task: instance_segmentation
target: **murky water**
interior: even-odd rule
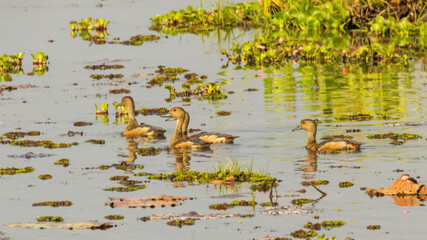
[[[405,207],[397,206],[391,197],[371,198],[359,188],[387,188],[402,174],[398,169],[417,178],[420,184],[427,183],[426,150],[427,125],[390,127],[384,123],[403,122],[427,123],[427,80],[426,63],[419,60],[411,60],[407,66],[396,64],[361,65],[289,63],[280,69],[246,70],[220,69],[225,63],[217,51],[230,43],[223,39],[219,47],[217,34],[202,38],[192,35],[181,35],[144,43],[140,46],[107,45],[93,45],[81,39],[70,37],[69,21],[88,17],[105,18],[111,22],[108,28],[109,38],[119,37],[123,40],[138,34],[154,34],[148,30],[149,17],[200,3],[192,1],[127,1],[76,2],[70,1],[10,1],[0,3],[1,54],[25,52],[23,68],[26,74],[32,70],[30,53],[45,51],[49,58],[49,71],[42,76],[12,75],[13,81],[0,83],[9,85],[30,84],[35,87],[2,92],[0,104],[0,134],[15,131],[42,131],[42,136],[24,138],[34,140],[50,140],[61,143],[80,142],[78,146],[63,149],[27,148],[8,145],[0,145],[0,168],[33,166],[36,170],[31,174],[0,175],[0,232],[12,239],[97,239],[137,238],[182,239],[240,239],[259,238],[267,235],[285,237],[311,220],[314,214],[272,216],[259,214],[260,206],[234,208],[226,212],[255,213],[254,218],[232,218],[196,221],[196,225],[180,228],[168,226],[164,220],[141,222],[139,218],[158,213],[217,212],[209,209],[209,204],[229,202],[235,199],[268,202],[268,193],[251,193],[247,184],[242,184],[233,189],[203,185],[190,186],[186,183],[179,184],[153,180],[142,190],[127,193],[109,192],[102,189],[119,185],[109,180],[112,175],[128,175],[137,180],[148,180],[144,177],[132,177],[131,171],[97,169],[98,165],[117,164],[128,159],[129,142],[120,135],[126,126],[121,123],[116,124],[111,103],[120,101],[122,95],[109,94],[110,89],[129,88],[138,108],[149,108],[183,106],[191,115],[190,127],[223,132],[239,136],[234,145],[214,145],[211,152],[195,153],[182,157],[163,152],[156,156],[137,157],[134,164],[142,164],[146,173],[162,173],[185,169],[208,171],[225,159],[237,159],[243,164],[252,165],[255,172],[266,172],[282,181],[277,189],[279,205],[288,205],[294,197],[316,199],[322,195],[311,187],[304,187],[299,183],[304,180],[328,179],[330,184],[319,188],[328,194],[310,206],[320,216],[320,220],[344,220],[347,225],[330,231],[318,231],[328,237],[364,239],[422,239],[426,232],[422,220],[427,212],[423,206]],[[170,94],[162,87],[147,88],[147,77],[132,78],[133,73],[153,73],[158,65],[186,68],[195,73],[207,75],[209,81],[224,82],[223,90],[234,91],[226,100],[182,102],[179,98],[171,102],[164,101]],[[306,132],[290,132],[303,118],[317,118],[323,122],[319,126],[318,138],[328,135],[347,134],[364,143],[361,153],[350,154],[310,154],[305,150]],[[124,220],[116,222],[119,226],[106,231],[76,230],[37,230],[12,228],[4,225],[19,222],[35,222],[37,216],[61,216],[68,222],[106,221],[103,217],[112,214],[124,215]],[[147,197],[161,194],[198,197],[176,208],[112,208],[104,205],[108,197],[133,196]],[[124,69],[104,72],[124,74],[125,83],[117,86],[105,85],[113,80],[92,80],[89,75],[105,73],[83,69],[86,64],[114,63],[125,65]],[[137,116],[138,120],[165,128],[167,132],[165,140],[141,142],[138,147],[166,147],[176,124],[155,116]],[[409,140],[402,145],[391,145],[389,140],[367,139],[369,133],[419,133],[423,139]],[[96,120],[94,104],[110,103],[109,123]],[[31,207],[35,202],[72,200],[73,206],[65,208]],[[344,115],[371,114],[373,119],[365,121],[340,120]],[[53,154],[43,158],[13,158],[8,155],[21,155],[29,152]],[[66,168],[52,164],[61,157],[70,159],[71,165]],[[89,139],[105,139],[105,145],[97,145],[84,142]],[[355,186],[348,188],[338,188],[338,182],[351,181]],[[93,122],[91,126],[73,127],[75,121]],[[68,137],[67,131],[83,131],[83,136]],[[231,116],[217,117],[216,111],[231,111]],[[54,178],[43,181],[37,178],[42,174],[51,174]],[[367,225],[381,225],[381,229],[376,231],[366,230]],[[356,133],[346,133],[346,129],[361,129]],[[297,193],[302,188],[307,190],[306,194]],[[243,91],[253,87],[260,91]],[[181,82],[177,81],[175,85],[179,90]]]

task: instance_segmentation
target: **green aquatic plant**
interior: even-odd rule
[[[107,215],[109,216],[105,216],[104,218],[110,220],[123,220],[124,218],[124,216],[122,215]]]
[[[354,184],[350,182],[340,182],[339,185],[340,188],[345,188],[352,187]]]
[[[48,174],[43,174],[45,175],[39,175],[39,179],[43,180],[47,180],[52,179],[52,175]]]
[[[70,164],[70,160],[68,159],[61,159],[54,162],[55,165],[62,165],[64,167],[68,167]]]
[[[396,140],[398,139],[406,141],[407,140],[414,140],[422,138],[423,137],[417,134],[405,133],[387,133],[385,134],[370,134],[366,137],[369,139],[391,139]]]
[[[0,175],[13,175],[17,174],[30,173],[34,171],[35,169],[33,167],[17,168],[11,167],[13,168],[0,168]]]
[[[135,150],[135,154],[136,153],[141,156],[154,156],[159,154],[161,150],[161,148],[149,147],[145,148],[138,148]]]
[[[115,187],[102,189],[105,191],[109,191],[124,192],[131,192],[139,190],[145,189],[146,185],[145,184],[141,185],[132,185],[125,187]]]
[[[31,55],[33,59],[33,65],[45,65],[47,64],[48,56],[44,54],[46,53],[42,51],[41,52],[37,52],[36,55],[32,54]]]
[[[313,199],[305,199],[301,198],[299,199],[295,199],[290,202],[295,205],[301,206],[305,204],[310,203],[316,201]]]
[[[65,220],[62,217],[58,216],[38,216],[37,219],[38,222],[62,222]]]
[[[329,183],[329,181],[327,180],[318,180],[314,181],[303,181],[300,183],[304,186],[308,186],[315,185],[315,186],[322,185],[328,185]]]
[[[321,222],[321,226],[324,228],[334,228],[344,226],[346,223],[343,221],[339,220],[337,221],[323,221]]]
[[[256,173],[250,173],[242,171],[237,171],[235,167],[234,170],[228,169],[219,170],[215,172],[203,172],[193,171],[189,170],[180,172],[175,172],[167,174],[160,174],[152,175],[148,177],[149,179],[162,180],[169,180],[173,182],[192,182],[196,181],[200,183],[207,183],[211,182],[215,180],[225,180],[233,176],[235,182],[243,182],[258,183],[264,181],[268,182],[272,182],[275,178],[260,174]]]
[[[369,230],[377,230],[381,229],[381,226],[379,225],[368,225],[367,228]]]
[[[105,140],[103,139],[90,139],[85,141],[86,142],[90,142],[90,143],[103,145],[105,144]]]
[[[101,115],[108,114],[108,110],[109,104],[101,104],[100,107],[100,109],[96,103],[95,105],[96,113],[97,115]]]
[[[230,203],[214,204],[209,205],[209,209],[220,210],[226,210],[229,208],[230,208],[238,206],[255,206],[257,203],[254,201],[236,200]]]
[[[183,226],[189,226],[194,225],[194,220],[189,219],[187,220],[173,220],[166,223],[171,226],[175,226],[179,228],[181,228]]]
[[[144,116],[151,115],[163,115],[169,112],[169,109],[162,107],[160,108],[146,108],[138,109],[135,111]]]
[[[69,25],[73,32],[75,31],[79,32],[84,31],[90,31],[94,30],[101,31],[105,31],[107,28],[109,21],[106,20],[101,18],[102,19],[96,19],[92,21],[92,18],[82,18],[80,22],[76,21],[70,21],[70,25]]]
[[[299,230],[297,230],[291,233],[291,236],[297,238],[305,238],[305,239],[317,236],[317,233],[316,232],[311,230],[309,231],[305,231],[301,229]]]
[[[85,69],[96,70],[104,70],[117,69],[121,69],[125,67],[122,65],[116,64],[112,65],[108,65],[104,63],[103,64],[97,65],[87,65],[84,67]]]
[[[15,140],[0,140],[0,144],[8,144],[16,146],[25,147],[42,147],[51,149],[62,148],[68,148],[72,146],[78,145],[78,143],[77,142],[69,143],[55,143],[49,140],[42,140],[38,141],[26,140],[19,141]]]
[[[53,208],[60,207],[69,207],[73,205],[74,204],[70,201],[47,201],[43,202],[37,203],[32,204],[33,207],[46,206],[55,207]]]
[[[2,135],[9,139],[15,139],[22,138],[26,136],[40,136],[41,132],[39,131],[30,131],[26,132],[7,132]]]

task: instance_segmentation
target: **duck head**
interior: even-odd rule
[[[302,121],[301,119],[300,125],[293,129],[292,131],[301,130],[306,130],[310,132],[315,132],[317,128],[316,120],[308,119],[303,119]]]
[[[135,107],[134,101],[132,97],[130,96],[126,96],[124,97],[123,97],[121,102],[123,106],[124,106],[128,109],[134,109]]]

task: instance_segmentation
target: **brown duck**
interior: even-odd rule
[[[128,137],[164,137],[164,132],[166,131],[162,128],[149,125],[143,123],[139,124],[138,123],[135,117],[135,106],[133,98],[129,96],[126,96],[122,98],[122,105],[126,107],[128,112],[129,120],[127,125],[123,133],[123,136]]]
[[[169,149],[173,149],[173,148],[177,149],[200,150],[208,150],[211,143],[206,142],[198,138],[190,137],[191,138],[185,137],[184,136],[182,130],[185,117],[185,111],[180,107],[173,107],[170,111],[169,113],[172,118],[176,119],[177,123],[176,122],[176,127],[173,135],[170,141],[169,148]]]
[[[204,141],[215,144],[223,144],[223,143],[227,144],[231,144],[233,143],[235,138],[238,138],[238,136],[235,136],[227,134],[222,133],[210,132],[203,132],[190,136],[190,138],[199,138]],[[187,130],[190,120],[190,117],[188,113],[182,109],[185,113],[185,117],[183,122],[182,129],[183,137],[188,139]]]
[[[362,143],[356,141],[345,139],[338,138],[334,138],[318,143],[316,141],[317,125],[315,121],[311,119],[303,119],[298,127],[294,128],[292,131],[300,130],[304,129],[308,131],[308,136],[306,144],[306,148],[313,151],[326,151],[347,150],[351,150],[355,151],[359,150]]]

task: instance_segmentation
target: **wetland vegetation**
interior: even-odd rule
[[[199,5],[183,7],[185,3],[167,0],[154,3],[102,1],[98,3],[76,3],[67,0],[62,3],[29,1],[0,4],[0,24],[6,33],[0,58],[0,130],[0,178],[4,216],[0,218],[0,239],[57,238],[57,231],[36,232],[30,229],[93,229],[108,230],[109,235],[87,231],[62,232],[64,239],[104,237],[108,239],[139,237],[142,230],[145,237],[169,238],[178,236],[197,239],[238,238],[253,239],[383,239],[422,238],[426,233],[421,223],[412,220],[425,216],[425,176],[427,113],[426,83],[427,75],[427,3],[422,0],[385,1],[381,0],[316,0],[200,1]],[[166,148],[175,127],[162,119],[176,105],[190,110],[193,128],[187,131],[227,132],[240,138],[233,144],[211,145],[208,151],[192,152]],[[305,139],[290,132],[301,119],[316,119],[313,124],[321,126],[318,139],[364,142],[360,152],[316,152],[304,149]],[[139,122],[161,126],[166,132],[163,138],[124,138],[122,134],[131,114],[120,102],[123,94],[131,95],[140,109],[134,109]],[[34,19],[45,23],[43,28],[33,28],[23,20],[24,12]],[[116,14],[119,7],[127,13]],[[111,103],[116,111],[108,111]]]

